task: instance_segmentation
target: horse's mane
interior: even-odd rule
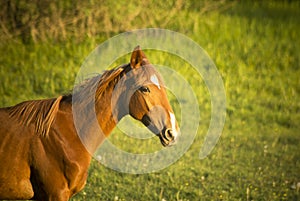
[[[74,97],[74,93],[79,93],[75,95],[76,100],[68,99],[73,101],[73,103],[86,104],[90,102],[90,98],[93,100],[98,99],[100,98],[106,89],[110,86],[115,84],[121,78],[123,74],[130,70],[130,64],[126,64],[110,70],[108,70],[104,71],[103,74],[92,77],[85,80],[76,86],[75,87],[72,94],[67,95],[67,97]],[[91,92],[93,92],[94,93],[94,97],[91,97]],[[94,104],[93,101],[92,104]]]
[[[57,98],[48,99],[40,100],[35,100],[23,102],[9,108],[9,116],[16,119],[25,126],[29,126],[30,124],[34,124],[36,133],[42,136],[47,136],[49,132],[51,126],[54,120],[59,107],[59,104],[62,99],[69,99],[66,97],[71,96],[72,98],[72,94],[64,96],[60,96]],[[110,70],[105,71],[102,75],[95,76],[85,81],[77,86],[76,87],[79,91],[82,87],[80,98],[81,100],[76,100],[86,104],[87,97],[85,93],[89,93],[90,91],[85,89],[90,89],[97,86],[95,97],[99,98],[105,90],[112,82],[116,82],[120,77],[122,73],[128,65],[124,65],[117,68]]]
[[[48,99],[40,100],[33,100],[20,103],[14,106],[9,108],[9,113],[10,117],[16,119],[25,126],[29,126],[30,124],[34,124],[36,133],[44,137],[48,135],[51,126],[54,120],[59,107],[60,101],[72,101],[72,96],[75,94],[69,94],[64,96],[60,96],[57,98]],[[86,80],[82,83],[76,86],[75,89],[79,92],[79,96],[76,96],[75,102],[80,104],[83,107],[87,107],[88,104],[95,104],[88,99],[92,99],[90,92],[96,89],[94,94],[96,99],[99,99],[104,92],[107,87],[113,84],[119,80],[123,73],[127,71],[130,66],[128,64],[109,70],[105,71],[102,75],[95,76],[91,78]]]
[[[33,123],[35,126],[35,132],[40,135],[45,137],[49,133],[50,127],[54,120],[59,107],[59,104],[63,96],[59,96],[58,98],[39,100],[26,101],[9,108],[9,116],[18,119],[23,125],[28,126]]]
[[[127,64],[125,65],[123,65],[114,69],[105,71],[101,76],[99,81],[98,83],[98,87],[95,94],[96,98],[99,98],[105,90],[110,84],[112,84],[114,85],[121,77],[124,72],[126,72],[126,67],[131,67]]]

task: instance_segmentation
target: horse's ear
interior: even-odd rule
[[[149,64],[149,62],[143,51],[141,50],[140,46],[137,46],[133,51],[131,57],[130,64],[132,68],[139,68],[139,67],[144,65]]]

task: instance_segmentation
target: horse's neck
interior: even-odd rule
[[[113,87],[108,87],[103,94],[99,100],[98,99],[95,105],[95,109],[98,122],[101,129],[101,130],[106,137],[108,137],[111,132],[115,127],[118,122],[118,118],[114,113],[113,115],[112,107],[112,103],[111,101],[112,97]]]
[[[69,113],[71,119],[74,123],[75,130],[80,139],[90,154],[93,154],[96,150],[109,135],[116,125],[118,120],[113,117],[111,106],[111,101],[112,89],[108,88],[98,100],[94,103],[92,103],[85,108],[85,104],[78,103],[80,105],[75,105],[78,104],[74,102],[72,106],[72,100],[69,100],[62,104],[61,109],[65,112]]]

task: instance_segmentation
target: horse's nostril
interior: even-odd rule
[[[164,134],[166,139],[169,141],[173,140],[174,138],[173,132],[172,129],[166,129]]]

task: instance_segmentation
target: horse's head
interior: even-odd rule
[[[133,85],[135,86],[129,100],[129,114],[134,118],[140,121],[155,134],[159,137],[163,146],[168,146],[173,145],[176,141],[178,136],[179,130],[178,124],[177,124],[174,113],[170,105],[166,94],[166,90],[162,80],[160,76],[153,66],[150,63],[142,51],[139,46],[134,49],[132,53],[130,63],[130,73],[133,75],[131,81],[127,82],[132,86]]]

